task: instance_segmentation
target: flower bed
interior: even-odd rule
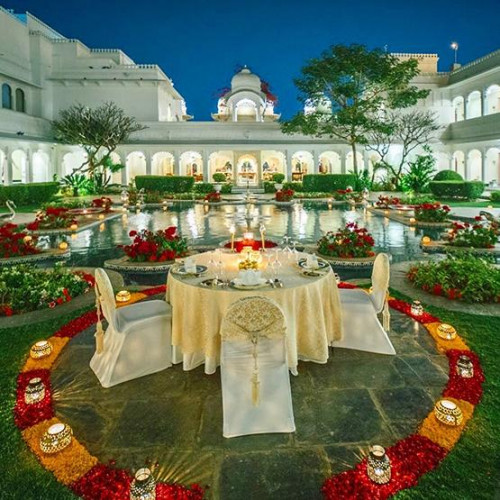
[[[471,303],[500,302],[500,271],[482,259],[469,255],[464,255],[457,257],[449,257],[445,260],[438,262],[432,262],[421,263],[411,268],[408,272],[407,277],[415,286],[435,295],[447,297],[452,300],[461,300]]]
[[[433,203],[425,203],[415,206],[414,210],[416,220],[420,222],[445,222],[451,209],[446,205],[441,205],[438,201]]]
[[[369,498],[384,500],[401,490],[415,486],[424,474],[436,468],[458,441],[473,414],[475,406],[480,402],[484,377],[478,358],[459,337],[452,341],[444,340],[433,334],[440,320],[425,313],[417,318],[436,341],[437,348],[446,354],[449,364],[449,380],[441,395],[452,401],[463,411],[463,422],[455,427],[443,424],[436,419],[433,410],[426,417],[415,434],[400,440],[386,450],[391,462],[391,478],[387,484],[377,484],[371,481],[367,474],[366,459],[362,460],[351,469],[328,478],[323,484],[322,493],[329,500],[343,499],[354,500]],[[54,417],[52,393],[50,385],[50,371],[55,360],[69,340],[97,322],[96,311],[91,311],[66,324],[48,340],[55,345],[50,365],[43,360],[28,360],[18,378],[16,404],[14,410],[16,424],[22,433],[22,437],[43,466],[52,472],[58,481],[72,490],[75,494],[88,499],[129,498],[131,477],[128,471],[99,463],[75,437],[67,448],[54,455],[44,454],[40,449],[39,443],[41,435],[52,424],[59,421]],[[203,498],[204,490],[198,485],[192,485],[189,489],[177,484],[158,483],[156,487],[156,499],[175,499],[196,500]],[[28,381],[34,377],[40,377],[46,388],[45,398],[31,406],[25,403],[24,392]],[[456,360],[463,355],[469,356],[475,369],[471,378],[464,378],[456,373]],[[411,305],[403,301],[390,299],[389,306],[409,314]],[[165,286],[143,291],[147,295],[165,292]]]
[[[452,229],[448,236],[448,243],[453,246],[461,247],[484,248],[493,248],[498,241],[499,231],[499,227],[497,223],[493,222],[487,222],[480,224],[483,220],[481,216],[477,216],[474,224],[455,222],[453,224]]]
[[[379,195],[378,199],[375,203],[376,208],[387,208],[392,205],[400,205],[401,203],[400,198],[389,196]]]
[[[29,235],[26,231],[21,229],[15,224],[7,223],[0,227],[0,258],[10,258],[37,254],[42,251],[36,247],[38,237]]]
[[[159,230],[155,232],[144,229],[138,233],[137,231],[130,231],[129,236],[134,239],[132,245],[119,245],[124,251],[131,262],[165,262],[186,255],[188,251],[186,239],[179,236],[176,233],[177,228],[173,226],[163,230]]]
[[[366,228],[359,228],[356,223],[347,223],[344,228],[339,229],[337,232],[330,231],[317,242],[318,252],[323,255],[330,257],[349,258],[365,258],[375,256],[373,249],[375,243],[373,238],[368,232]]]
[[[42,229],[54,229],[69,228],[71,225],[76,223],[74,216],[67,207],[55,207],[49,206],[43,210],[42,210],[37,213],[35,221],[34,221],[25,225],[28,230],[36,231]]]
[[[47,308],[53,308],[65,302],[69,302],[73,298],[89,291],[94,285],[94,277],[84,272],[72,272],[57,263],[52,271],[41,270],[28,265],[21,265],[0,269],[0,295],[1,299],[0,314],[6,316]]]
[[[280,202],[288,202],[292,200],[295,194],[293,190],[291,189],[283,189],[285,190],[280,190],[276,192],[275,197],[275,201]]]

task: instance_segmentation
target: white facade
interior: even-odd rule
[[[259,77],[245,67],[233,77],[230,88],[221,97],[211,122],[188,121],[185,102],[171,81],[157,65],[137,65],[119,49],[90,49],[78,40],[67,39],[30,14],[16,15],[0,7],[0,85],[2,92],[2,106],[0,110],[0,169],[4,183],[50,180],[54,174],[65,176],[85,160],[80,148],[55,143],[52,137],[51,122],[61,110],[77,102],[91,107],[111,100],[149,128],[133,135],[128,144],[121,145],[113,156],[114,161],[124,163],[127,168],[115,176],[114,181],[126,184],[139,174],[174,175],[194,175],[197,180],[211,181],[214,172],[224,172],[236,184],[242,186],[258,186],[275,172],[283,172],[289,180],[300,180],[305,173],[344,173],[352,168],[353,160],[349,146],[339,141],[295,135],[289,136],[281,133],[273,97]],[[500,179],[500,50],[447,73],[437,72],[437,54],[395,54],[402,59],[413,58],[418,60],[421,73],[413,83],[422,88],[429,88],[432,92],[418,107],[435,111],[442,129],[432,142],[439,169],[453,168],[469,179],[481,179],[487,182]],[[359,151],[358,166],[370,169],[378,159],[374,151]],[[397,161],[398,146],[392,149],[389,160]]]

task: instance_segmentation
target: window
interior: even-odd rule
[[[12,109],[12,91],[10,85],[9,85],[5,83],[2,86],[2,107],[8,109]]]
[[[25,94],[23,90],[19,88],[17,88],[15,94],[16,99],[15,106],[16,111],[21,112],[26,112],[25,105]]]

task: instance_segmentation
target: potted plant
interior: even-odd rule
[[[289,202],[293,199],[294,193],[295,192],[291,189],[287,189],[283,190],[278,190],[275,194],[275,200],[278,202]]]
[[[285,178],[285,175],[281,173],[274,173],[272,178],[274,183],[274,188],[275,186],[276,191],[281,191],[283,187],[283,182]]]
[[[220,193],[222,186],[223,183],[226,182],[226,176],[225,174],[220,172],[213,173],[214,187],[216,193]]]
[[[345,259],[374,257],[375,254],[373,248],[375,243],[373,238],[368,232],[366,228],[361,228],[355,223],[347,223],[344,228],[340,228],[337,232],[330,231],[317,242],[318,248],[318,252],[322,255],[329,257],[335,257]]]

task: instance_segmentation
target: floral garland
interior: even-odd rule
[[[132,478],[127,471],[100,464],[97,458],[91,455],[83,445],[74,437],[68,447],[54,455],[44,454],[40,448],[40,438],[51,425],[60,422],[54,415],[50,377],[50,369],[63,348],[71,339],[97,322],[97,314],[94,309],[65,324],[48,339],[53,347],[52,353],[47,357],[36,359],[28,358],[17,380],[17,391],[14,412],[15,423],[22,433],[23,438],[44,467],[52,472],[58,481],[69,487],[74,493],[88,500],[121,500],[128,499]],[[175,484],[158,483],[156,487],[156,499],[161,500],[201,500],[205,491],[195,483],[189,488]],[[25,403],[24,394],[29,380],[36,377],[40,377],[45,387],[45,395],[41,402],[31,404]],[[143,289],[142,294],[149,296],[165,293],[166,285]]]
[[[376,484],[369,479],[366,470],[366,457],[352,469],[328,478],[321,489],[326,500],[352,500],[369,499],[384,500],[401,490],[415,486],[424,474],[436,468],[457,442],[467,423],[472,416],[474,409],[481,399],[484,377],[477,354],[473,353],[459,336],[452,340],[445,340],[437,335],[437,328],[440,323],[439,319],[425,312],[418,316],[411,313],[411,305],[401,300],[389,299],[389,306],[411,317],[422,324],[435,340],[437,349],[447,354],[449,361],[449,380],[441,395],[457,404],[463,415],[463,421],[459,426],[453,427],[443,424],[436,419],[433,409],[422,423],[417,433],[401,440],[385,451],[391,462],[391,480],[385,484]],[[473,378],[461,378],[456,371],[456,363],[459,355],[467,354],[473,363],[474,373]],[[346,283],[340,283],[338,288],[354,288]]]
[[[439,319],[425,312],[417,317],[411,313],[411,305],[401,300],[389,299],[389,306],[408,315],[423,324],[436,341],[438,350],[445,352],[449,360],[449,379],[442,395],[456,403],[463,412],[463,421],[459,426],[451,427],[438,422],[432,410],[421,425],[417,433],[401,440],[386,450],[391,462],[391,479],[388,483],[379,485],[372,482],[366,474],[366,457],[352,469],[328,478],[322,486],[322,493],[327,500],[342,499],[352,500],[369,499],[383,500],[403,489],[415,486],[423,474],[435,469],[457,442],[481,397],[484,378],[479,359],[458,336],[452,340],[443,340],[437,334]],[[74,437],[71,445],[55,455],[44,455],[39,448],[40,437],[50,425],[59,421],[54,415],[50,382],[50,368],[62,349],[71,338],[97,322],[97,315],[95,310],[88,312],[64,325],[49,339],[55,348],[50,356],[36,360],[28,359],[17,381],[17,396],[14,411],[15,421],[25,440],[45,468],[51,471],[60,482],[66,485],[76,494],[88,500],[120,500],[128,498],[132,479],[127,471],[99,463]],[[201,500],[205,492],[197,483],[188,488],[175,484],[158,483],[156,487],[156,498],[160,500]],[[29,380],[35,377],[41,378],[45,386],[45,397],[38,403],[27,405],[24,400],[24,392]],[[474,369],[473,377],[466,379],[459,376],[455,369],[458,357],[464,354],[471,359]],[[165,285],[141,291],[147,296],[166,292]],[[339,288],[357,288],[351,284],[341,282]]]

